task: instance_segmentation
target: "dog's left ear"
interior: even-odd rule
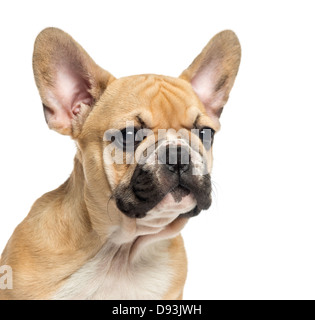
[[[204,105],[208,114],[219,118],[222,112],[224,106],[228,99],[230,91],[234,83],[235,78],[237,74],[240,62],[241,54],[241,48],[237,37],[233,31],[227,30],[221,32],[215,36],[210,41],[200,54],[186,70],[181,74],[180,78],[184,79],[190,82],[194,90]]]
[[[47,28],[40,33],[35,41],[33,57],[33,69],[36,83],[43,103],[46,122],[50,128],[60,133],[74,137],[78,135],[87,116],[110,82],[115,79],[110,73],[99,67],[78,43],[66,33],[59,29],[55,28]]]

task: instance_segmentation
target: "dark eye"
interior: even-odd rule
[[[206,150],[209,150],[211,147],[213,142],[214,130],[208,127],[203,127],[205,128],[200,129],[199,133],[199,137],[201,140]]]
[[[116,145],[123,149],[123,151],[133,152],[140,143],[144,138],[144,136],[140,134],[139,134],[141,130],[138,129],[133,127],[129,127],[131,128],[126,128],[118,132],[117,133],[114,138],[115,138],[115,141]]]

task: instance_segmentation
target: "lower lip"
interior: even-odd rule
[[[154,209],[163,211],[172,210],[180,211],[184,210],[186,212],[191,206],[191,210],[196,204],[196,200],[192,193],[189,193],[189,194],[182,197],[180,202],[176,202],[172,194],[168,193],[162,200]]]

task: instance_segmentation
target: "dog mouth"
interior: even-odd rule
[[[123,201],[120,197],[116,198],[117,207],[126,215],[131,218],[135,218],[140,219],[145,218],[148,214],[152,215],[156,214],[159,215],[163,213],[166,214],[172,212],[172,214],[176,214],[180,217],[190,218],[198,215],[203,210],[209,207],[211,203],[211,201],[205,205],[200,202],[200,196],[201,192],[197,192],[179,184],[164,192],[165,193],[156,194],[154,198],[146,199],[146,201],[141,201],[134,205],[128,205],[128,201]],[[128,196],[127,199],[131,197]]]
[[[183,186],[179,185],[177,187],[173,188],[170,192],[173,198],[176,203],[180,203],[182,201],[183,197],[188,196],[191,192],[191,191]]]
[[[118,186],[114,192],[114,195],[118,209],[130,218],[144,218],[150,212],[173,212],[186,217],[191,217],[196,215],[202,210],[208,209],[211,204],[211,182],[210,175],[198,176],[193,176],[190,172],[186,172],[180,175],[171,173],[164,167],[160,167],[160,170],[155,171],[145,170],[139,165],[134,172],[132,177],[129,183],[123,183]]]
[[[179,206],[183,203],[188,206],[185,208],[189,210],[188,211],[184,210],[183,209],[184,213],[180,213],[178,217],[190,218],[198,215],[202,210],[198,205],[196,199],[196,198],[192,192],[188,189],[183,186],[179,185],[170,191],[169,193],[172,197],[174,201],[174,207]],[[190,210],[188,209],[189,205],[192,209]]]

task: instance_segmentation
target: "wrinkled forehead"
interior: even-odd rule
[[[104,95],[99,102],[99,107],[98,118],[107,117],[107,127],[119,129],[125,128],[127,122],[133,121],[135,126],[146,127],[154,131],[160,129],[167,129],[172,128],[176,130],[183,128],[190,129],[197,126],[199,127],[206,126],[210,127],[217,131],[219,130],[219,122],[216,118],[212,118],[207,115],[203,105],[197,97],[189,83],[181,79],[155,75],[139,75],[119,79],[109,86]]]

